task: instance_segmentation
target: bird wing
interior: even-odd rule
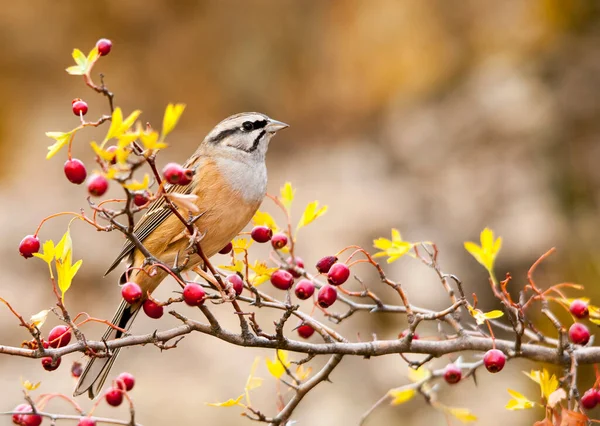
[[[151,203],[147,211],[138,222],[135,226],[133,232],[141,243],[168,218],[173,213],[165,201],[165,198],[162,196]],[[106,276],[119,265],[121,261],[134,252],[135,245],[129,238],[124,244],[120,253],[104,274]],[[165,186],[165,193],[171,193],[190,194],[193,188],[192,184],[184,186],[178,185],[169,185]],[[196,162],[197,158],[194,156],[187,161],[182,167],[189,168],[192,163]]]

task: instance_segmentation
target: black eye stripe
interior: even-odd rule
[[[268,124],[267,120],[257,120],[253,122],[246,121],[241,125],[231,128],[223,130],[219,133],[213,137],[208,140],[208,142],[213,143],[218,143],[229,136],[234,134],[243,132],[245,133],[257,130],[262,129]],[[251,124],[253,128],[249,130],[244,130],[244,125],[247,123]]]

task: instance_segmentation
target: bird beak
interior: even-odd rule
[[[270,133],[274,133],[278,131],[286,128],[290,126],[289,125],[285,123],[276,120],[270,119],[268,125],[267,123],[266,130]]]

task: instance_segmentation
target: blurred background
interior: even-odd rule
[[[22,260],[17,253],[18,242],[51,213],[85,207],[86,188],[68,183],[62,172],[66,151],[47,162],[45,131],[67,131],[79,124],[70,107],[72,98],[83,97],[90,106],[88,120],[107,112],[107,102],[64,71],[76,46],[87,53],[101,36],[113,40],[113,51],[93,69],[106,75],[105,81],[126,113],[138,108],[144,111],[142,118],[159,127],[167,102],[185,102],[188,107],[159,162],[184,161],[204,136],[220,120],[235,112],[258,110],[292,125],[273,140],[268,157],[269,192],[276,193],[285,180],[297,187],[296,221],[305,203],[316,199],[329,206],[329,212],[299,234],[299,253],[307,265],[352,243],[371,248],[372,240],[397,227],[408,241],[430,240],[438,243],[442,268],[463,278],[468,293],[477,291],[483,309],[499,308],[490,294],[485,272],[462,247],[464,240],[476,240],[486,225],[505,239],[496,271],[513,273],[513,295],[523,286],[528,267],[551,246],[558,248],[535,275],[541,287],[564,281],[586,284],[586,294],[598,301],[600,241],[599,212],[600,13],[596,0],[505,0],[501,2],[471,0],[277,1],[56,1],[4,2],[0,16],[0,180],[1,266],[3,273],[0,295],[26,317],[53,305],[45,264],[37,259]],[[178,349],[162,352],[150,346],[124,350],[113,372],[128,371],[138,377],[134,397],[138,421],[147,426],[174,424],[248,424],[237,408],[213,408],[204,404],[241,395],[253,358],[273,356],[272,352],[231,347],[204,335],[185,337]],[[319,385],[299,407],[294,418],[302,425],[355,425],[362,414],[389,389],[407,383],[405,363],[396,355],[378,359],[345,359],[327,382]],[[100,318],[110,318],[120,299],[116,274],[101,278],[123,241],[117,234],[99,234],[78,221],[72,225],[76,258],[85,261],[65,301],[72,312],[85,311]],[[471,380],[439,391],[440,402],[472,410],[482,425],[527,425],[543,417],[543,409],[507,413],[508,386],[536,400],[539,389],[520,373],[538,366],[516,359],[500,375],[478,374],[478,387]],[[0,411],[12,409],[21,400],[20,377],[42,382],[39,392],[72,393],[71,362],[82,357],[71,354],[54,374],[45,372],[38,361],[4,356],[0,360]],[[413,259],[402,259],[386,269],[404,285],[413,303],[438,310],[448,304],[434,273]],[[445,417],[418,398],[400,407],[381,406],[366,424],[447,425]],[[402,316],[358,314],[338,328],[350,339],[393,338],[407,326]],[[262,363],[257,375],[266,379],[252,400],[256,408],[274,415],[276,385]],[[29,337],[4,307],[0,311],[0,343],[16,346]],[[92,167],[93,156],[88,143],[102,138],[107,128],[78,133],[73,154]],[[399,303],[368,268],[355,271],[386,300]],[[153,321],[140,317],[133,332],[144,333],[178,324],[169,318]],[[41,230],[41,239],[58,239],[66,229],[67,218],[51,221]],[[127,419],[125,405],[116,409],[101,404],[97,414]],[[236,325],[228,306],[213,307],[224,324]],[[580,390],[594,382],[591,368],[580,370]],[[156,296],[165,298],[176,288],[173,283],[163,285]],[[68,412],[68,407],[57,401],[48,410]],[[275,317],[260,312],[266,330]],[[89,336],[101,336],[102,327],[89,326]],[[419,335],[435,337],[435,330],[423,327]],[[553,336],[553,331],[542,318],[538,326]],[[181,306],[182,313],[200,318],[200,314]],[[572,319],[553,306],[567,325]],[[47,332],[57,321],[52,317],[43,329]],[[86,408],[92,405],[84,396],[77,399]],[[0,417],[0,425],[10,425],[10,417]],[[440,368],[452,357],[434,362]],[[267,201],[262,210],[276,211]],[[469,361],[481,354],[466,354]]]

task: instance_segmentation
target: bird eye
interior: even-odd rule
[[[248,121],[245,121],[242,125],[242,129],[245,131],[249,132],[249,131],[253,130],[254,127],[252,122]]]

